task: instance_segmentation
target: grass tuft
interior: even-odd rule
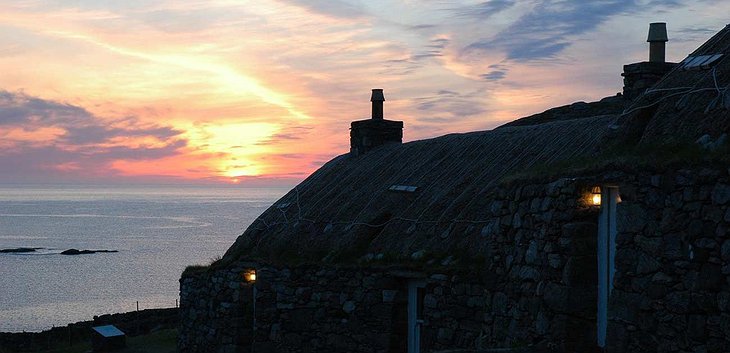
[[[206,272],[209,268],[211,266],[196,264],[198,265],[193,265],[187,266],[184,270],[182,274],[183,277],[192,276],[202,273]]]

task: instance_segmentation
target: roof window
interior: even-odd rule
[[[391,185],[388,190],[392,191],[412,193],[416,191],[418,187],[417,186],[397,185]]]
[[[687,70],[696,69],[708,69],[718,62],[723,56],[723,54],[713,54],[709,55],[690,56],[681,62],[681,69]]]

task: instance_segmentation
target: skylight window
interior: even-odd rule
[[[407,192],[411,193],[416,191],[418,187],[414,186],[400,185],[393,185],[387,190],[394,191],[403,192]]]
[[[709,69],[713,65],[717,63],[723,56],[723,54],[712,54],[710,55],[690,56],[682,61],[681,68],[685,70],[696,69]]]

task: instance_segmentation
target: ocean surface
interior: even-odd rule
[[[288,191],[283,188],[259,188],[170,186],[160,187],[0,186],[0,249],[27,247],[40,249],[31,253],[0,253],[0,332],[38,331],[79,321],[90,320],[97,315],[135,310],[138,302],[140,309],[174,307],[179,297],[179,276],[187,265],[206,264],[221,256],[250,223],[270,205]],[[115,250],[120,252],[61,256],[60,252],[71,248]]]

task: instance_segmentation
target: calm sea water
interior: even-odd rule
[[[21,254],[0,253],[0,332],[37,331],[89,319],[96,315],[136,310],[137,301],[141,309],[174,307],[179,295],[179,277],[185,267],[192,264],[205,264],[222,255],[251,222],[287,190],[282,188],[184,187],[14,187],[0,186],[0,249],[23,247],[43,248],[35,253]],[[69,256],[59,254],[68,248],[120,250],[119,252]]]

